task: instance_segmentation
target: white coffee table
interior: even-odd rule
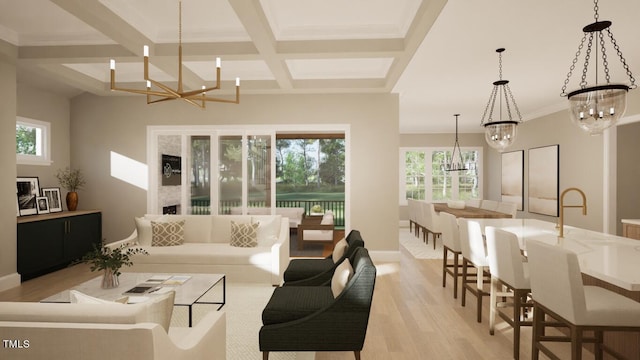
[[[69,290],[76,290],[83,293],[100,299],[112,301],[123,297],[124,296],[129,296],[131,302],[136,302],[142,297],[156,296],[170,289],[175,290],[175,295],[174,306],[187,306],[189,317],[189,327],[192,327],[192,310],[194,305],[199,304],[208,304],[219,305],[217,310],[220,310],[226,303],[226,276],[222,274],[181,273],[177,274],[141,273],[122,273],[119,277],[119,287],[111,289],[105,289],[101,288],[102,276],[99,276],[72,288],[53,295],[40,301],[45,302],[70,303],[70,299]],[[156,291],[139,295],[124,293],[134,287],[142,284],[146,284],[149,279],[155,277],[164,276],[189,276],[188,280],[179,285],[164,285],[159,283],[154,285],[160,288]],[[210,301],[202,298],[211,290],[220,283],[222,284],[222,299],[219,301]]]

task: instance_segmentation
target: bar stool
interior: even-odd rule
[[[485,249],[484,242],[480,226],[478,222],[461,218],[458,219],[459,227],[461,248],[463,257],[461,306],[465,306],[466,300],[466,292],[467,290],[475,296],[477,300],[477,322],[481,322],[482,318],[482,297],[491,293],[484,291],[484,283],[490,283],[489,263],[487,257]],[[467,273],[469,266],[475,267],[477,273],[473,274]]]
[[[460,262],[461,248],[457,218],[452,214],[441,212],[440,215],[443,249],[443,280],[442,285],[446,288],[446,278],[447,274],[452,276],[454,285],[453,294],[454,299],[457,299],[458,287],[458,278],[462,276],[460,269],[462,264]],[[448,260],[448,253],[453,254],[453,261],[451,264]]]
[[[577,255],[573,252],[559,246],[550,245],[534,240],[526,242],[530,269],[530,278],[534,303],[534,311],[532,345],[532,360],[538,360],[540,351],[552,358],[558,358],[543,342],[571,342],[571,359],[582,359],[582,343],[595,343],[595,359],[602,359],[604,351],[613,354],[603,343],[603,331],[625,331],[640,332],[640,303],[609,290],[595,286],[584,286]],[[545,327],[567,326],[570,331],[570,336],[545,336]],[[584,337],[584,331],[593,331],[594,337]],[[546,316],[553,318],[561,324],[547,322]]]
[[[513,355],[515,360],[519,359],[520,339],[520,326],[532,326],[532,321],[526,319],[526,314],[525,310],[533,307],[533,303],[527,299],[531,292],[528,271],[528,264],[523,261],[517,236],[510,232],[487,226],[485,232],[491,277],[490,316],[490,335],[494,334],[496,313],[514,329],[513,346]],[[507,306],[513,306],[513,315],[511,317],[497,308]],[[505,301],[497,302],[498,296],[502,297]],[[506,297],[512,298],[511,302],[506,301]],[[501,290],[506,287],[506,292]]]

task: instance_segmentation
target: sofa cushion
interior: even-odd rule
[[[249,248],[233,247],[228,243],[224,244],[220,243],[186,243],[182,245],[171,247],[141,247],[149,253],[149,256],[140,255],[136,255],[132,258],[134,265],[155,264],[185,264],[186,266],[193,265],[251,265],[258,266],[265,269],[270,269],[273,259],[270,247],[258,247]]]
[[[257,229],[260,224],[239,224],[231,220],[231,236],[230,245],[237,247],[253,247],[257,246]]]
[[[175,222],[183,220],[185,221],[184,230],[184,242],[189,243],[196,243],[211,242],[211,233],[212,221],[211,216],[203,215],[164,215],[160,217],[157,220],[152,217],[155,215],[145,215],[145,218],[150,218],[150,220],[161,221],[171,221]]]
[[[277,241],[279,235],[279,231],[281,220],[281,216],[274,216],[272,217],[252,217],[252,222],[258,224],[257,233],[257,240],[258,246],[270,246]]]
[[[344,289],[347,283],[353,274],[353,269],[348,259],[344,259],[344,260],[336,269],[332,277],[331,282],[331,290],[333,294],[334,298],[337,298]]]
[[[135,217],[135,222],[137,234],[137,240],[139,245],[146,246],[151,246],[152,238],[151,219],[144,217]],[[154,221],[161,222],[166,221],[164,216],[159,216],[154,219]]]
[[[159,222],[151,221],[152,238],[151,245],[154,246],[174,246],[184,244],[184,231],[185,219],[180,221],[175,221]]]
[[[265,307],[262,314],[262,320],[264,325],[283,323],[299,319],[308,316],[332,303],[335,300],[329,286],[284,286],[275,289],[269,301]]]
[[[225,243],[229,244],[231,239],[231,221],[238,223],[247,224],[251,223],[252,217],[244,215],[212,215],[211,218],[212,223],[211,226],[210,241],[214,243]]]

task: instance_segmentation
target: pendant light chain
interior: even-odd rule
[[[602,60],[603,70],[606,80],[606,84],[610,84],[611,79],[607,54],[605,46],[605,40],[603,31],[606,31],[608,37],[615,50],[630,81],[629,89],[636,89],[635,79],[610,29],[611,22],[607,21],[599,22],[599,11],[598,0],[594,0],[594,23],[586,26],[583,30],[584,35],[580,43],[561,90],[561,96],[568,96],[567,91],[567,87],[574,70],[588,37],[587,49],[585,55],[581,80],[579,84],[580,88],[584,89],[588,86],[587,79],[588,68],[591,57],[592,46],[594,45],[594,33],[597,33],[595,42],[596,46],[596,52],[600,49]],[[595,73],[596,85],[598,82],[598,63],[596,58]]]

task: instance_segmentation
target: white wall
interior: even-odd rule
[[[87,173],[87,188],[80,192],[80,208],[95,208],[103,211],[103,236],[109,243],[129,235],[134,227],[133,218],[146,212],[146,191],[111,177],[109,170],[109,158],[111,150],[142,163],[146,163],[146,126],[151,125],[307,124],[349,124],[351,136],[351,228],[360,230],[369,249],[376,251],[398,251],[397,171],[398,167],[398,97],[392,94],[340,95],[243,95],[239,105],[211,103],[205,111],[185,103],[176,101],[150,105],[141,97],[100,97],[86,94],[73,99],[71,103],[71,164]]]

